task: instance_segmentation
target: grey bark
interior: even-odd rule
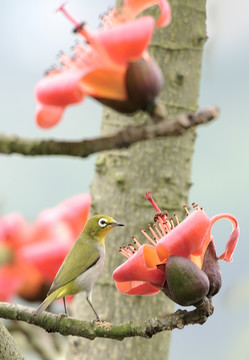
[[[176,212],[182,217],[182,205],[188,203],[188,192],[191,185],[191,163],[193,154],[195,135],[195,130],[190,129],[183,136],[150,140],[132,145],[129,149],[110,151],[98,156],[96,163],[96,168],[91,190],[93,200],[92,213],[102,213],[112,216],[117,220],[126,224],[126,229],[115,229],[108,235],[106,243],[107,251],[107,258],[103,274],[95,286],[93,294],[93,303],[102,318],[111,322],[117,323],[133,319],[145,319],[151,316],[162,315],[173,311],[173,304],[162,294],[146,297],[120,295],[116,289],[112,277],[112,271],[125,260],[118,253],[119,246],[130,243],[132,235],[136,235],[138,239],[143,239],[139,234],[139,227],[146,227],[153,219],[154,211],[147,201],[142,198],[147,191],[151,191],[161,210],[167,209],[171,213]],[[203,45],[206,39],[205,26],[205,0],[171,0],[173,23],[168,27],[157,30],[150,50],[163,70],[165,78],[165,85],[160,97],[166,106],[170,117],[185,111],[197,109],[200,76]],[[112,359],[150,359],[153,355],[157,360],[168,359],[170,336],[168,331],[155,336],[149,340],[137,338],[127,339],[122,342],[102,339],[97,339],[92,342],[82,339],[71,339],[67,359]],[[127,117],[105,108],[102,125],[102,134],[108,134],[118,130],[130,124],[149,123],[150,121],[146,116],[139,114],[133,117]],[[75,314],[85,319],[94,317],[83,296],[79,294],[73,306]]]
[[[0,359],[3,360],[24,360],[24,359],[13,338],[7,329],[1,321],[0,322]]]

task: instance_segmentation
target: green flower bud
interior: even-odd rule
[[[200,269],[190,260],[186,258],[178,256],[170,256],[166,264],[166,279],[164,292],[172,300],[180,305],[185,306],[195,305],[202,301],[208,293],[209,289],[209,280],[207,275]]]
[[[145,60],[144,58],[140,58],[140,59],[136,61],[129,64],[126,75],[126,85],[128,96],[128,98],[134,106],[135,106],[139,109],[146,111],[151,112],[155,104],[155,100],[163,86],[163,76],[160,69],[154,60],[152,59]]]
[[[144,58],[140,58],[140,59],[129,64],[126,72],[126,76],[125,83],[126,81],[127,100],[117,100],[109,99],[105,98],[95,97],[98,101],[107,106],[121,113],[130,114],[134,113],[139,110],[143,110],[148,112],[152,114],[156,105],[156,98],[162,88],[163,84],[163,76],[160,69],[154,60],[150,58],[145,60]]]
[[[206,251],[203,262],[202,269],[208,277],[210,284],[210,288],[208,294],[209,296],[213,296],[217,294],[219,291],[221,287],[222,283],[221,272],[219,262],[216,254],[214,245],[213,241],[211,241]]]

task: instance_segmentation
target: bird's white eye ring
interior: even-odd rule
[[[107,221],[106,219],[103,218],[99,219],[98,224],[101,228],[102,228],[106,227],[108,222]]]

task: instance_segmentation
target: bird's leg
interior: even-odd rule
[[[67,309],[65,297],[63,297],[63,300],[64,308],[66,316],[69,316],[68,310]]]
[[[96,320],[94,321],[100,322],[101,322],[101,321],[98,315],[91,302],[89,294],[88,296],[87,294],[86,299],[87,301],[91,307],[96,317]]]

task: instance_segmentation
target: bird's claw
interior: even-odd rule
[[[97,317],[93,319],[92,318],[91,323],[92,325],[97,324],[97,325],[102,323],[102,322],[99,317],[98,319]]]
[[[58,315],[61,319],[64,318],[68,318],[69,316],[69,314],[67,313],[59,313]]]

